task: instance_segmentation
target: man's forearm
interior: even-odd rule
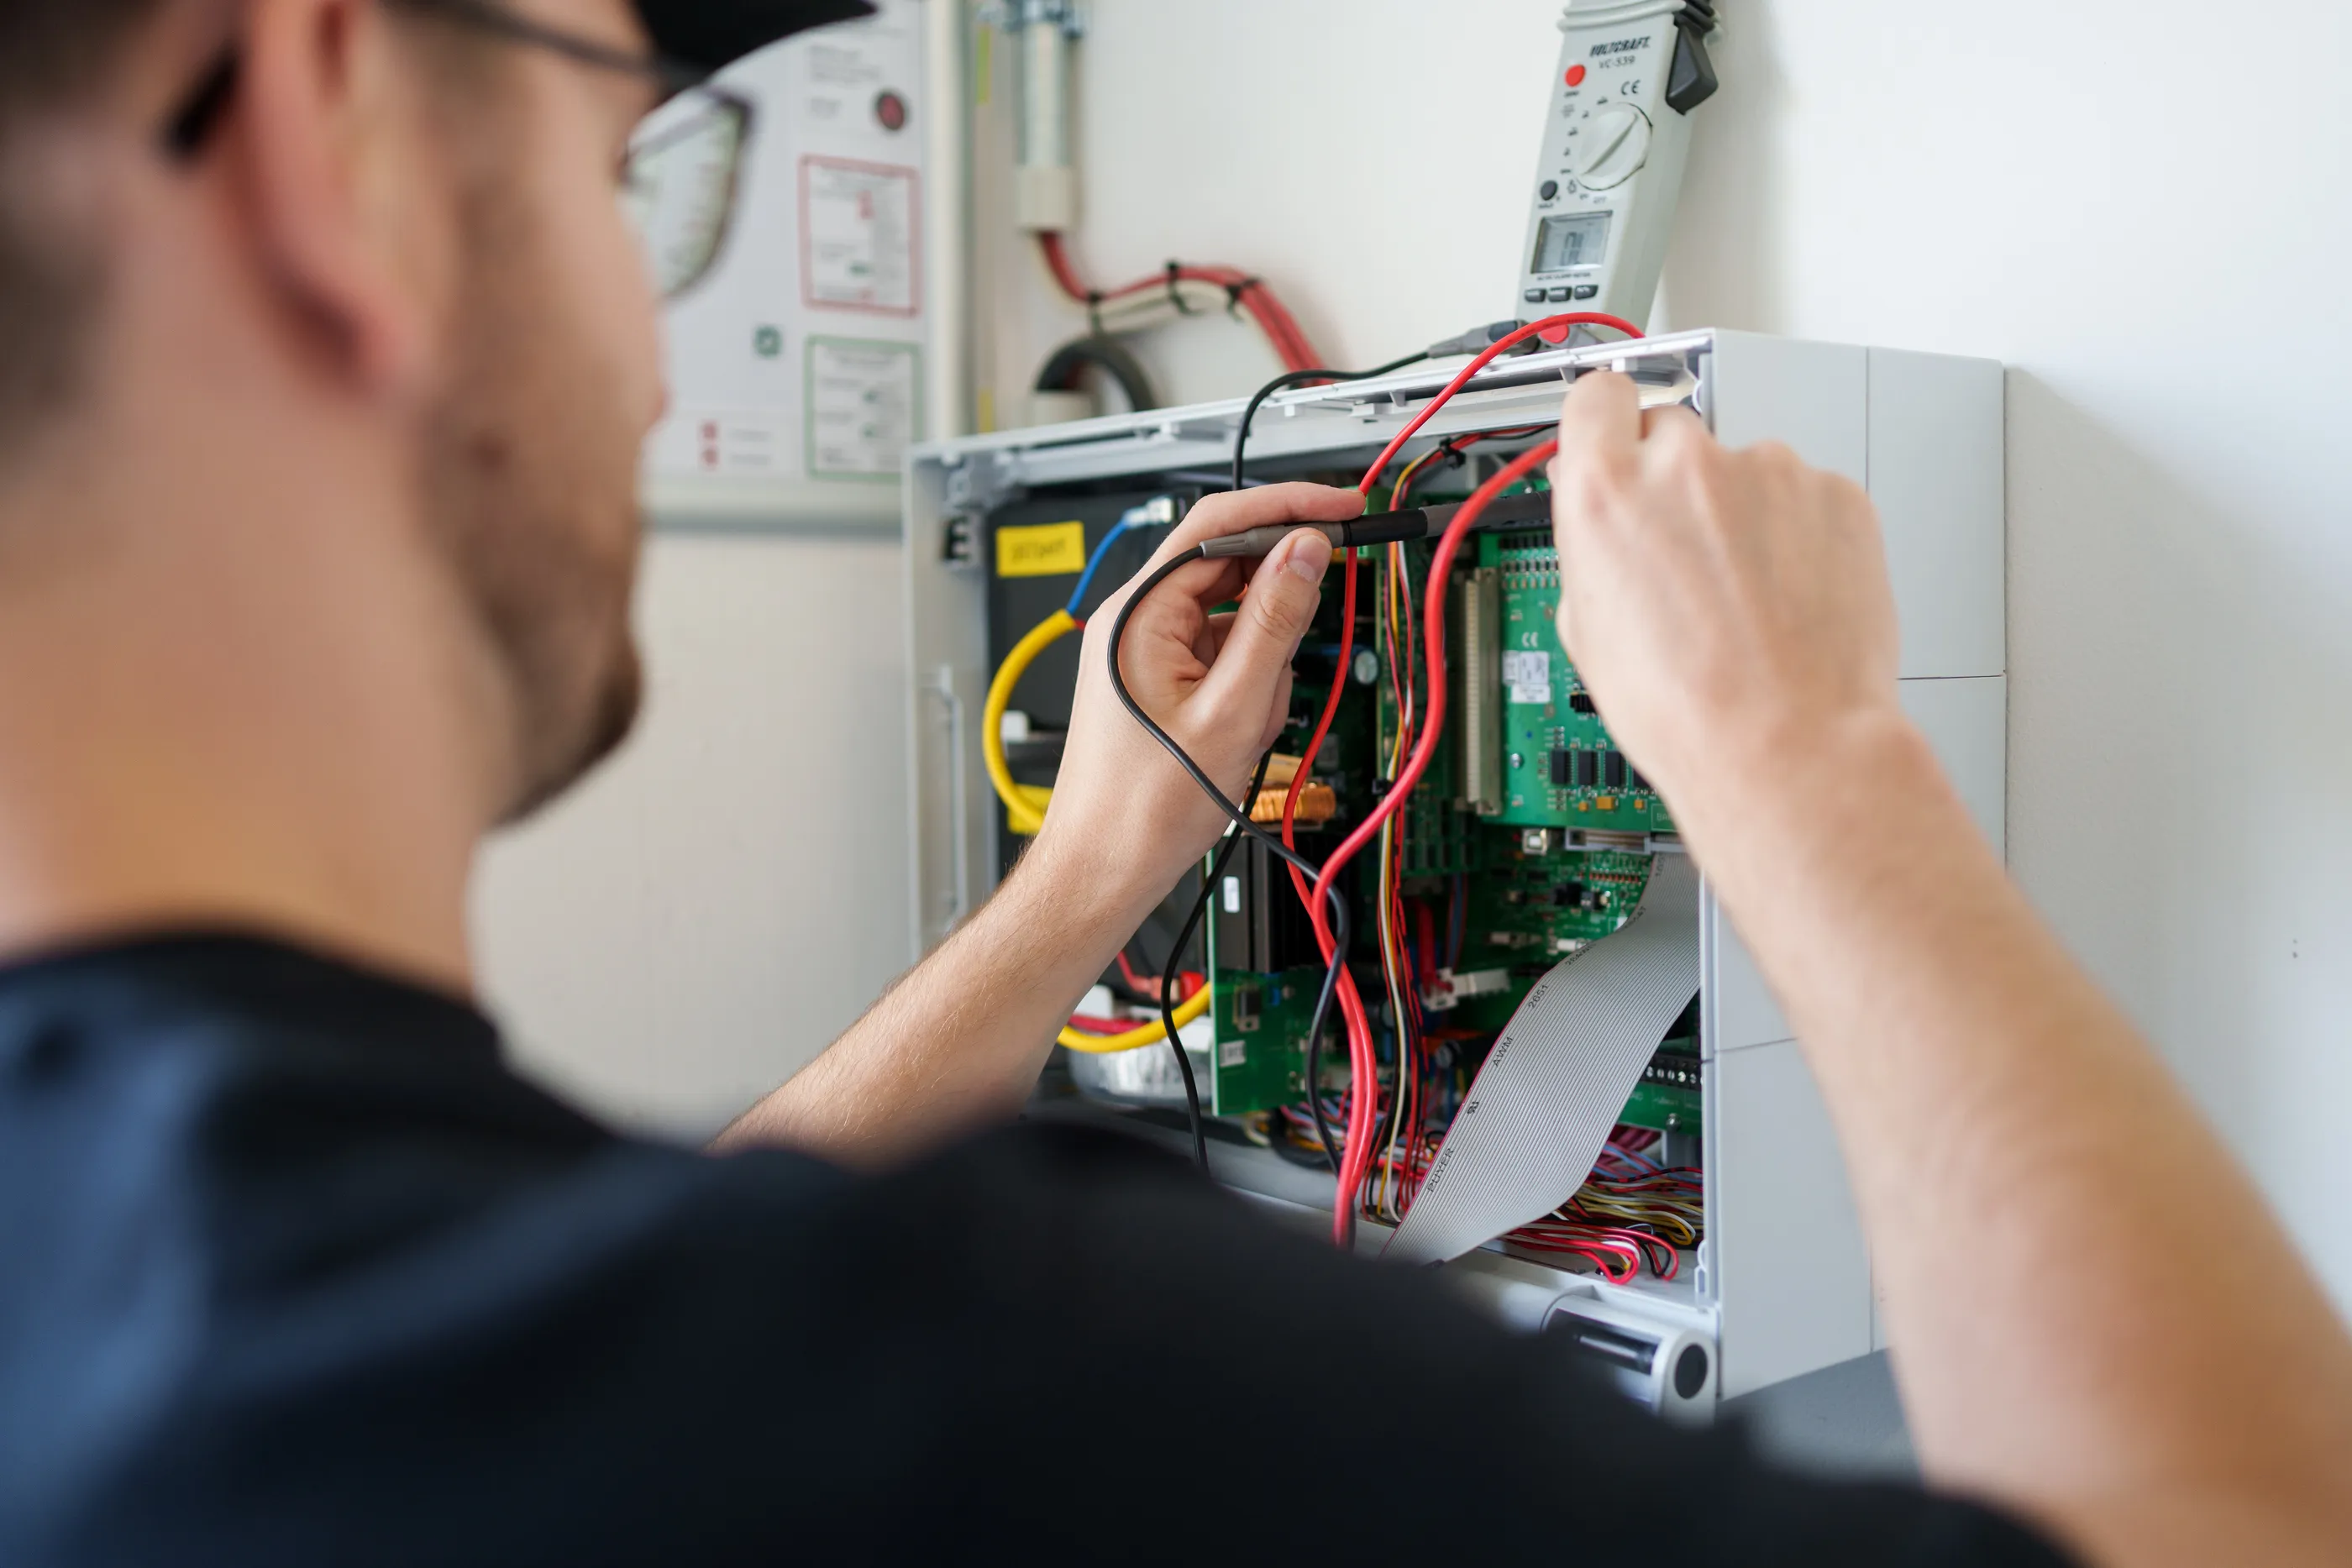
[[[2147,1510],[2151,1477],[2302,1502],[2352,1490],[2352,1363],[2328,1306],[2253,1188],[2124,1019],[2065,956],[2008,880],[1916,732],[1889,715],[1811,747],[1809,762],[1758,770],[1676,812],[1693,831],[1716,887],[1789,1010],[1835,1118],[1867,1222],[1907,1405],[1924,1460],[1937,1479],[2024,1500],[2117,1493]]]
[[[1149,903],[1105,890],[1100,873],[1064,861],[1041,844],[962,929],[908,975],[822,1056],[744,1116],[719,1140],[719,1150],[783,1145],[853,1166],[887,1166],[1019,1111],[1075,1005],[1148,913]]]

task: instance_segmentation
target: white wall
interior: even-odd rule
[[[902,558],[895,533],[883,536],[658,537],[649,549],[638,619],[650,676],[646,722],[622,756],[552,811],[499,843],[487,860],[477,900],[485,990],[512,1035],[520,1065],[585,1104],[634,1126],[698,1139],[719,1128],[824,1048],[909,961]]]
[[[2011,859],[2028,892],[2160,1043],[2276,1200],[2341,1301],[2352,1303],[2352,337],[2341,277],[2352,243],[2352,119],[2324,65],[2352,55],[2352,13],[2312,3],[2242,15],[2190,0],[2116,6],[1985,0],[1963,6],[1845,0],[1725,0],[1724,94],[1703,110],[1663,319],[2002,358],[2011,373]],[[1100,277],[1148,273],[1171,256],[1234,262],[1271,277],[1334,362],[1370,363],[1514,308],[1511,287],[1556,40],[1548,0],[1097,0],[1081,57],[1086,206],[1076,250]],[[1050,342],[1078,329],[1005,235],[987,264],[1005,283],[981,363],[1007,410]],[[1243,328],[1190,322],[1146,347],[1179,402],[1236,393],[1272,363]],[[2182,1238],[2184,1267],[2228,1266],[2226,1238]]]

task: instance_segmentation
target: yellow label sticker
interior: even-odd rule
[[[1086,531],[1083,521],[1067,522],[1005,528],[997,533],[997,574],[1003,579],[1078,574],[1087,567]]]

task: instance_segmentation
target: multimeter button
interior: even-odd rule
[[[1524,300],[1528,303],[1543,303],[1547,296],[1546,289],[1539,287],[1527,289],[1524,293]]]
[[[1552,302],[1569,302],[1574,296],[1576,290],[1568,287],[1552,287],[1549,292],[1549,299]]]
[[[1601,290],[1597,285],[1585,285],[1575,287],[1572,297],[1578,300],[1587,300],[1597,298]]]
[[[1559,193],[1559,185],[1557,181],[1546,180],[1539,187],[1539,198],[1546,202],[1553,201]]]

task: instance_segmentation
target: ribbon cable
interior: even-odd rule
[[[1699,876],[1687,855],[1660,852],[1637,909],[1615,933],[1570,956],[1538,981],[1517,1009],[1482,1067],[1440,1148],[1428,1177],[1383,1255],[1403,1262],[1445,1262],[1558,1208],[1582,1186],[1660,1042],[1699,989]]]

